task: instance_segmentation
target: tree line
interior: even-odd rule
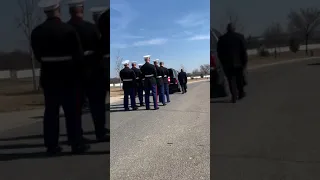
[[[309,54],[308,45],[312,43],[320,43],[320,12],[319,8],[301,8],[297,10],[291,10],[287,15],[287,24],[282,24],[279,22],[274,22],[267,26],[267,27],[260,37],[254,37],[249,34],[246,39],[247,41],[248,49],[258,48],[261,46],[268,48],[274,48],[276,53],[278,47],[292,46],[290,49],[294,52],[298,51],[301,44],[307,45],[306,46],[305,52],[307,56]],[[238,15],[230,10],[226,12],[227,21],[225,20],[225,22],[233,23],[236,27],[239,32],[243,33],[245,28],[238,17]],[[224,32],[226,27],[224,23],[220,29],[220,32]]]

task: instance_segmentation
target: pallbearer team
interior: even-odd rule
[[[131,62],[132,68],[129,67],[130,61],[128,60],[123,61],[124,68],[120,72],[120,78],[123,83],[124,97],[124,107],[125,111],[129,111],[129,96],[130,98],[131,110],[137,110],[136,95],[138,95],[140,106],[145,106],[146,110],[150,110],[150,91],[152,96],[153,102],[154,110],[159,110],[158,101],[164,106],[170,102],[169,91],[169,80],[168,82],[169,73],[168,69],[164,67],[164,62],[160,62],[160,67],[159,64],[159,59],[154,60],[154,65],[150,63],[150,55],[143,56],[145,63],[143,64],[139,64],[139,70],[136,66],[136,61]],[[142,97],[144,92],[144,98]]]
[[[70,20],[66,23],[61,20],[60,7],[60,0],[41,0],[38,5],[43,10],[46,15],[47,19],[33,30],[31,36],[31,43],[34,55],[41,65],[40,82],[44,95],[45,103],[45,107],[43,125],[44,140],[48,155],[54,155],[61,152],[62,148],[59,145],[59,110],[61,105],[63,109],[66,123],[68,143],[71,147],[72,153],[82,153],[88,151],[90,147],[87,142],[90,141],[83,136],[82,122],[81,124],[82,106],[85,99],[88,99],[90,109],[95,129],[96,142],[105,142],[110,141],[109,131],[106,127],[106,116],[105,111],[106,95],[109,84],[109,51],[110,41],[109,37],[110,21],[110,12],[109,8],[98,7],[92,9],[94,24],[83,19],[84,15],[84,0],[78,0],[68,1]]]

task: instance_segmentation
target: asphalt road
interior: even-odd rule
[[[285,64],[258,69],[249,72],[249,86],[247,87],[248,97],[235,104],[228,103],[224,102],[225,99],[211,101],[210,111],[211,117],[211,173],[212,179],[223,180],[316,180],[320,179],[320,118],[319,107],[320,99],[320,85],[319,81],[320,73],[320,64],[320,59],[289,64]]]
[[[209,129],[210,125],[209,118],[209,82],[198,82],[189,85],[187,94],[175,94],[171,96],[171,103],[157,111],[150,110],[148,111],[144,110],[125,112],[111,112],[111,143],[93,144],[91,151],[84,155],[77,155],[71,156],[68,152],[71,150],[63,144],[64,152],[60,157],[47,158],[44,153],[45,150],[43,146],[41,117],[31,117],[39,120],[37,121],[33,120],[20,126],[16,126],[12,129],[4,128],[0,132],[0,180],[18,180],[22,179],[43,180],[86,180],[90,179],[99,180],[107,180],[110,176],[110,164],[111,166],[111,180],[137,180],[141,179],[146,180],[160,180],[167,179],[192,180],[209,179],[210,165]],[[84,129],[88,138],[94,139],[92,132],[93,128],[91,119],[89,113],[83,116]],[[65,132],[64,119],[62,116],[60,125],[61,127],[61,141],[66,141]],[[113,111],[118,106],[117,103],[111,106]],[[109,146],[111,145],[111,163],[109,157],[110,155]]]
[[[110,163],[111,167],[110,171],[112,180],[199,180],[203,179],[208,180],[210,175],[210,141],[209,136],[210,132],[209,95],[209,80],[188,85],[188,92],[183,95],[178,93],[171,96],[171,102],[166,106],[160,106],[160,109],[156,111],[152,110],[146,110],[143,106],[141,110],[125,112],[123,111],[111,113],[111,156]],[[122,104],[117,103],[111,106],[111,111],[115,111],[123,108]]]

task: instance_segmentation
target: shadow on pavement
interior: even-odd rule
[[[90,113],[90,108],[88,107],[86,107],[82,109],[82,115],[85,115]],[[43,114],[42,116],[38,116],[30,117],[32,119],[40,119],[44,118]],[[110,104],[105,104],[105,111],[108,112],[110,108]],[[65,117],[64,114],[60,114],[59,117],[60,118],[61,118]],[[36,104],[35,106],[37,106]]]
[[[113,104],[115,105],[110,105],[110,113],[115,112],[128,112],[124,110],[123,104]],[[141,106],[137,105],[137,107],[140,109],[136,110],[135,111],[148,111],[145,106]],[[150,110],[153,110],[154,106],[152,102],[150,102]],[[158,103],[158,106],[160,107],[164,106],[160,103]],[[130,110],[131,111],[134,111],[132,110],[131,109],[130,107]]]
[[[44,147],[43,143],[34,144],[26,143],[22,143],[20,144],[16,144],[4,145],[0,145],[0,150],[17,149],[36,148]],[[89,140],[85,142],[87,142],[87,144],[94,144],[101,143],[95,140]],[[62,145],[66,145],[69,143],[66,141],[62,141],[58,144]]]
[[[9,161],[21,159],[46,159],[59,157],[68,156],[74,156],[91,155],[103,155],[110,154],[110,151],[94,151],[90,152],[87,152],[82,154],[76,155],[72,154],[69,152],[63,152],[54,156],[49,156],[44,152],[25,153],[14,153],[0,154],[0,161]]]
[[[14,141],[23,140],[38,139],[43,138],[43,135],[39,134],[41,135],[34,135],[22,136],[16,137],[4,138],[0,138],[0,141]],[[92,135],[96,133],[93,131],[88,131],[83,133],[85,135]],[[67,136],[66,134],[62,134],[59,136]],[[0,148],[1,150],[1,145]]]
[[[230,103],[230,100],[226,99],[210,99],[210,103],[218,103],[216,104],[221,103]]]
[[[309,63],[308,66],[320,66],[320,63]]]

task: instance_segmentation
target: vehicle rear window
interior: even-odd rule
[[[217,47],[218,39],[221,35],[220,32],[216,31],[218,30],[212,29],[211,30],[211,35],[210,42],[211,40],[210,45],[211,43],[210,47],[211,45],[210,49],[213,51],[216,51]]]
[[[173,74],[173,70],[172,69],[168,69],[169,73],[169,76],[171,77],[175,76]]]

